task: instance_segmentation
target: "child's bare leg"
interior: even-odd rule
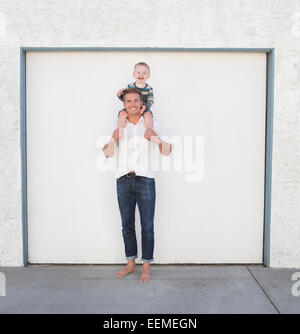
[[[151,112],[145,112],[143,116],[144,116],[144,122],[146,129],[152,129],[153,127],[153,118]]]
[[[124,133],[124,130],[123,130],[126,126],[126,122],[128,115],[126,111],[125,110],[121,110],[123,111],[120,111],[118,118],[119,137],[122,137]]]

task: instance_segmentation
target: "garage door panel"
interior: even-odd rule
[[[198,182],[188,182],[187,176],[194,175],[184,164],[180,171],[158,172],[156,180],[157,198],[155,216],[155,250],[154,257],[156,263],[261,263],[263,243],[264,173],[266,74],[266,57],[265,53],[218,52],[27,52],[26,61],[27,164],[28,200],[28,247],[30,263],[123,263],[125,259],[115,182],[113,172],[99,172],[96,167],[97,156],[101,153],[97,143],[102,136],[111,134],[112,126],[122,105],[116,96],[118,90],[134,80],[131,74],[134,63],[145,60],[151,67],[150,85],[154,87],[154,98],[153,113],[163,124],[170,136],[177,136],[183,144],[185,135],[190,137],[194,154],[191,161],[196,162],[195,154],[200,157],[198,163],[204,167],[202,179]],[[139,215],[136,211],[136,225],[139,255],[141,257]],[[196,137],[202,138],[203,148],[196,145]],[[182,153],[178,145],[175,152],[179,158]]]

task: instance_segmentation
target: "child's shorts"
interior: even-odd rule
[[[142,115],[143,117],[145,113],[150,112],[153,118],[153,114],[151,110],[150,109],[146,109],[143,113]]]

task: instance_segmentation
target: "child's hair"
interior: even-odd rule
[[[134,69],[135,69],[137,65],[138,67],[138,65],[147,67],[150,73],[150,67],[147,63],[143,62],[138,62],[140,63],[135,64]]]
[[[141,94],[137,89],[133,88],[128,88],[124,90],[123,93],[123,101],[125,100],[125,96],[128,94],[132,94],[133,93],[139,95],[140,101],[141,99]]]

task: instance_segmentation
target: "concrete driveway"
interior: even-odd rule
[[[163,314],[248,313],[276,314],[281,313],[300,313],[300,296],[294,296],[292,291],[300,293],[300,284],[292,280],[292,275],[300,270],[294,269],[272,269],[254,265],[245,266],[241,265],[158,265],[152,264],[151,269],[152,280],[144,283],[139,281],[139,275],[141,271],[141,265],[137,265],[137,272],[120,279],[115,277],[115,273],[124,266],[119,265],[33,265],[26,267],[0,267],[0,271],[5,275],[6,285],[6,296],[0,296],[0,314],[15,313],[19,314],[28,313],[40,314],[63,313],[125,314]]]

